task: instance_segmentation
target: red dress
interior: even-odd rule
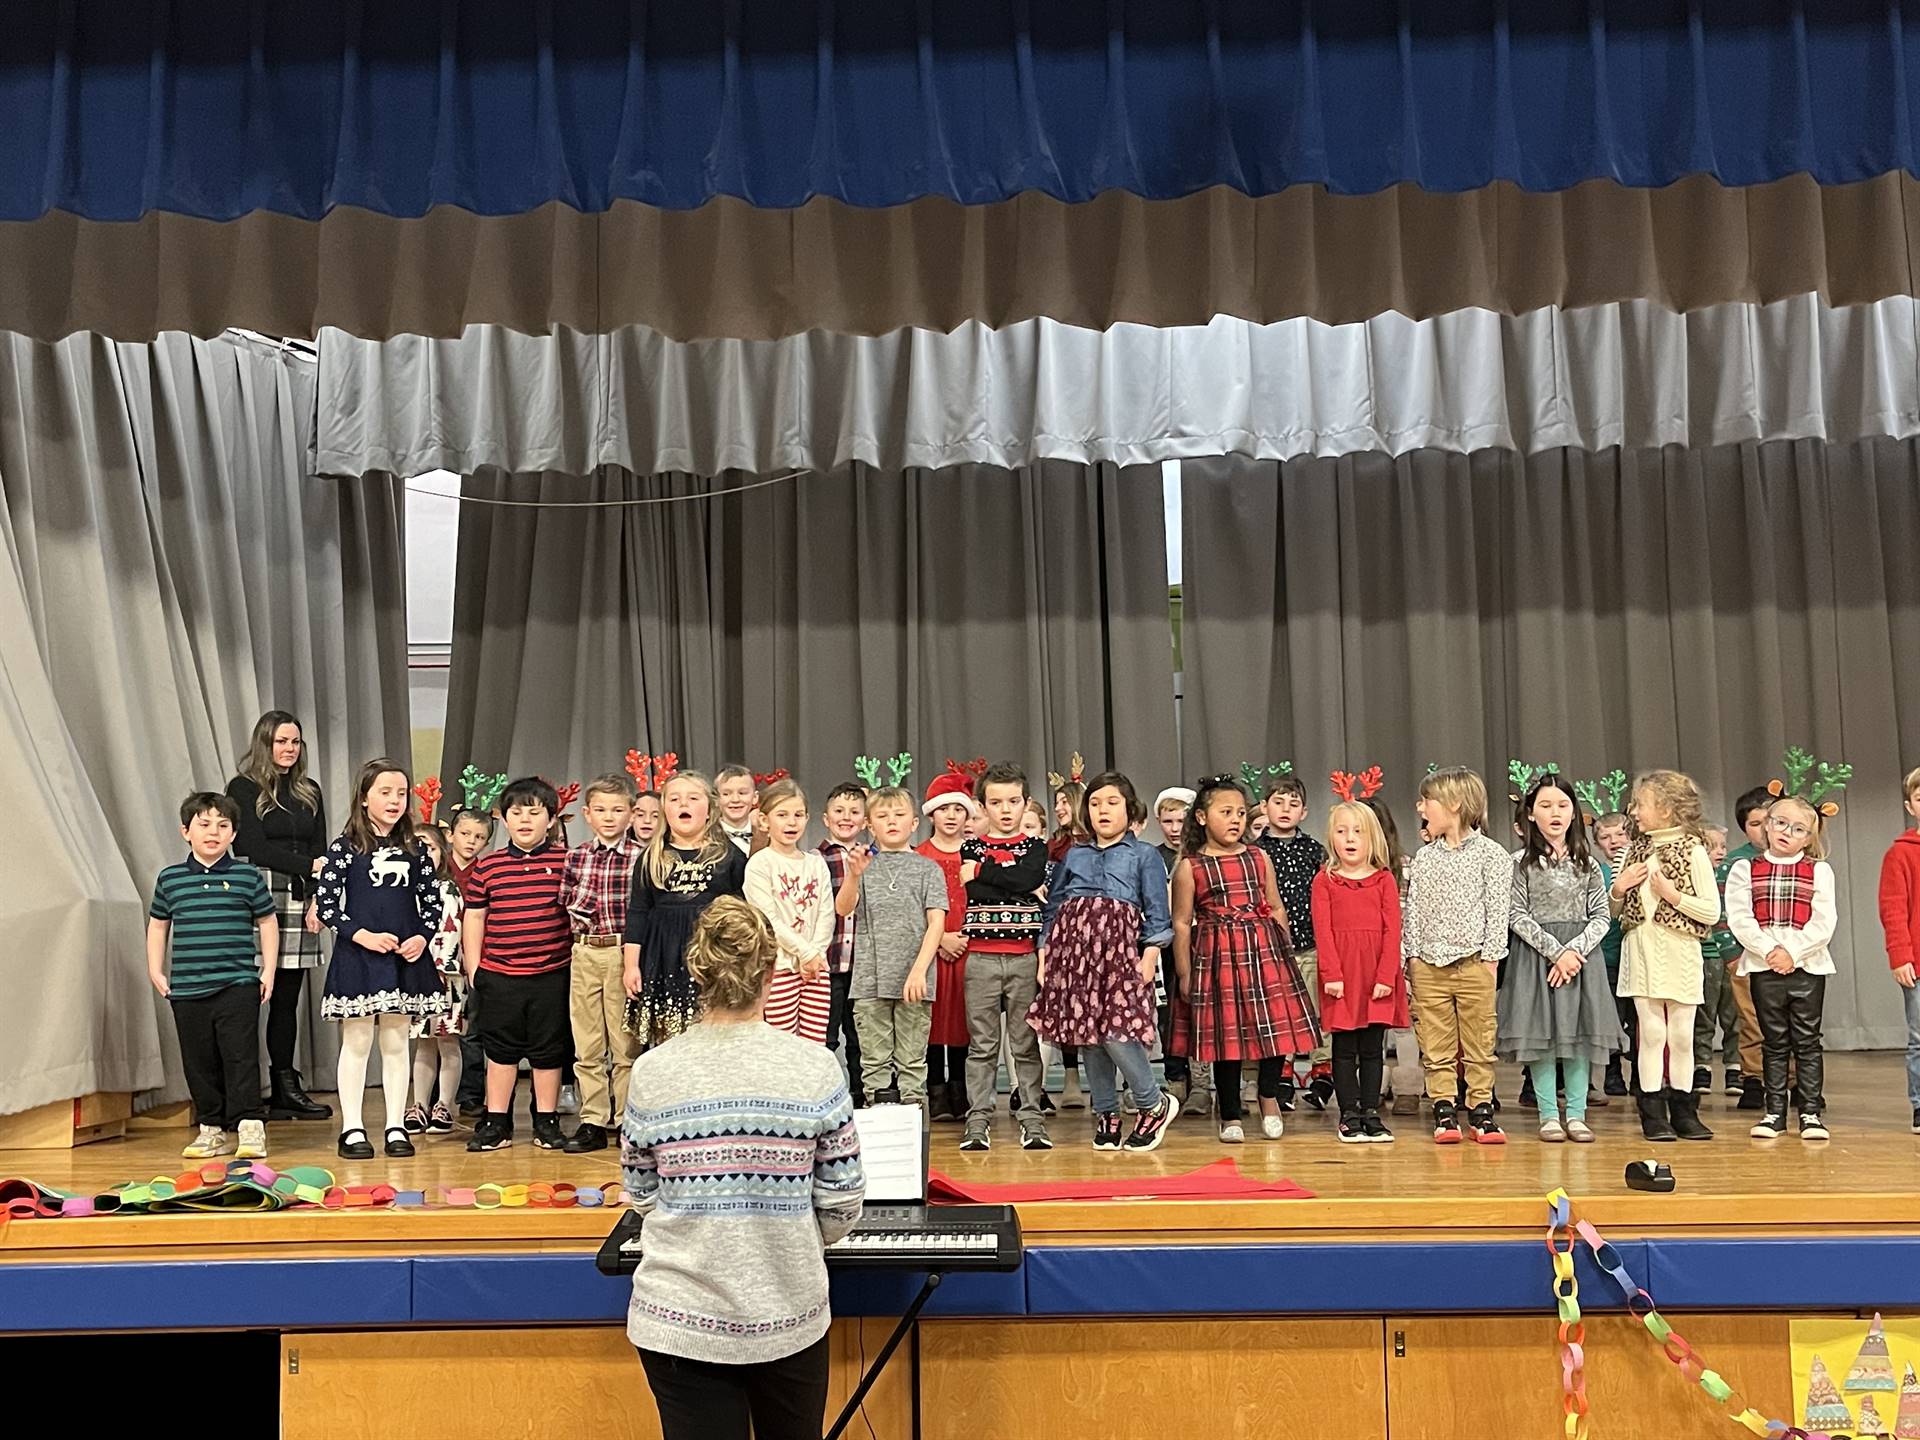
[[[965,954],[951,960],[941,951],[936,958],[936,978],[928,1041],[931,1046],[966,1047],[970,1041],[965,998]],[[917,853],[935,862],[941,869],[949,893],[944,932],[949,935],[964,931],[966,909],[966,889],[961,880],[962,854],[940,849],[934,840],[930,839],[915,848]]]
[[[1195,927],[1192,950],[1190,1038],[1190,1045],[1179,1050],[1202,1062],[1291,1056],[1311,1052],[1320,1040],[1320,1026],[1307,1002],[1304,983],[1264,892],[1267,862],[1258,850],[1244,849],[1239,854],[1216,856],[1201,853],[1187,857],[1193,874]]]
[[[1358,1030],[1376,1024],[1402,1029],[1409,1026],[1406,977],[1401,958],[1402,921],[1398,887],[1390,871],[1381,868],[1363,880],[1346,879],[1323,869],[1312,880],[1311,903],[1318,954],[1322,1026],[1329,1032]],[[1329,998],[1324,991],[1329,982],[1341,982],[1345,991],[1340,999]],[[1391,985],[1392,993],[1384,999],[1371,998],[1376,984]]]

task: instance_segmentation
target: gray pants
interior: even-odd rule
[[[1703,959],[1703,1001],[1695,1016],[1694,1063],[1696,1068],[1711,1068],[1715,1050],[1715,1029],[1718,1025],[1725,1062],[1729,1069],[1739,1066],[1739,1015],[1729,966],[1717,959]]]
[[[870,1099],[879,1091],[891,1088],[897,1076],[900,1101],[915,1102],[926,1099],[927,1073],[926,1053],[931,1019],[931,1002],[909,1002],[898,999],[860,999],[853,1001],[854,1021],[859,1040],[863,1087]]]
[[[968,953],[965,977],[966,1010],[970,1040],[966,1071],[970,1124],[990,1124],[995,1105],[1003,1007],[1012,1074],[1009,1078],[1017,1098],[1016,1115],[1023,1124],[1045,1127],[1040,1105],[1044,1073],[1039,1040],[1026,1018],[1037,994],[1037,954],[1032,951],[1009,955],[973,950]]]

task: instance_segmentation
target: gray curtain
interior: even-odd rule
[[[449,794],[462,766],[579,780],[620,766],[628,747],[678,753],[683,769],[743,761],[762,773],[784,767],[810,786],[815,805],[859,753],[915,755],[914,784],[923,788],[948,758],[1007,757],[1026,763],[1037,789],[1072,750],[1158,775],[1174,755],[1171,652],[1161,471],[1049,462],[1022,472],[976,467],[882,475],[858,465],[722,498],[616,508],[512,508],[469,502],[461,516],[445,759]],[[469,501],[701,497],[708,481],[604,469],[588,479],[480,473],[465,482]]]
[[[1189,775],[1245,759],[1289,757],[1309,777],[1381,763],[1405,834],[1418,779],[1430,762],[1469,764],[1491,777],[1497,838],[1507,838],[1506,762],[1556,760],[1575,777],[1674,764],[1702,783],[1712,816],[1729,825],[1735,795],[1778,774],[1781,751],[1793,742],[1856,767],[1831,837],[1840,889],[1839,974],[1827,992],[1827,1039],[1840,1048],[1894,1045],[1905,1031],[1885,961],[1874,898],[1881,855],[1902,824],[1899,779],[1920,753],[1920,575],[1911,559],[1920,528],[1920,451],[1911,440],[1838,445],[1805,440],[1704,449],[1378,454],[1274,463],[1226,459],[1184,462],[1183,757]]]
[[[353,768],[369,753],[408,750],[401,495],[393,481],[314,482],[307,465],[315,394],[312,362],[248,340],[163,336],[151,345],[117,344],[82,334],[52,345],[0,334],[0,531],[6,545],[0,581],[0,778],[20,819],[0,828],[0,929],[9,941],[0,969],[0,1112],[98,1090],[149,1090],[169,1099],[185,1095],[171,1024],[145,980],[143,901],[159,868],[181,856],[177,805],[192,788],[223,789],[257,715],[274,706],[298,713],[306,726],[316,774],[339,815]],[[312,999],[303,1032],[310,1081],[330,1085],[335,1044]]]

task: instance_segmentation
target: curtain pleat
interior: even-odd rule
[[[619,767],[628,749],[679,754],[683,769],[743,762],[762,772],[785,767],[809,786],[816,813],[830,785],[851,777],[854,755],[912,752],[921,788],[951,759],[983,754],[1025,763],[1035,785],[1073,749],[1155,775],[1173,750],[1173,685],[1160,471],[1142,472],[1051,463],[1021,473],[980,468],[886,476],[858,466],[722,499],[701,499],[707,483],[682,475],[637,477],[609,469],[583,480],[481,473],[464,482],[468,499],[681,499],[670,505],[525,510],[469,502],[461,518],[445,758],[449,789],[462,767],[583,779]]]
[[[259,211],[225,222],[160,212],[123,222],[89,221],[64,212],[0,225],[0,327],[50,339],[83,329],[135,341],[170,329],[210,336],[229,326],[310,338],[329,328],[374,340],[405,334],[452,338],[481,323],[542,335],[557,326],[594,334],[643,325],[671,339],[774,339],[813,331],[874,336],[909,327],[945,333],[970,322],[995,329],[1039,317],[1100,331],[1120,322],[1159,327],[1202,325],[1221,314],[1260,325],[1300,317],[1343,325],[1392,311],[1418,320],[1474,307],[1509,314],[1646,299],[1675,312],[1816,293],[1837,307],[1915,293],[1913,226],[1920,215],[1920,181],[1895,172],[1847,185],[1821,186],[1804,174],[1743,188],[1693,175],[1661,189],[1633,189],[1609,178],[1546,194],[1503,183],[1454,194],[1401,185],[1358,196],[1303,185],[1256,198],[1225,186],[1162,201],[1111,190],[1077,205],[1035,193],[974,207],[936,196],[877,210],[820,198],[793,209],[758,209],[725,196],[685,212],[621,201],[599,214],[550,203],[520,215],[485,216],[447,205],[410,220],[343,206],[314,221]]]
[[[177,806],[191,788],[222,790],[260,712],[285,707],[304,721],[314,770],[338,817],[357,764],[376,752],[408,754],[400,486],[385,478],[316,483],[308,470],[315,383],[312,364],[249,342],[168,336],[148,347],[77,336],[54,346],[0,335],[0,484],[9,563],[0,579],[0,628],[8,636],[0,687],[0,777],[29,820],[6,828],[0,871],[0,925],[30,966],[16,967],[17,995],[0,978],[0,1015],[31,1018],[0,1023],[0,1112],[98,1090],[151,1090],[167,1100],[185,1096],[171,1021],[146,982],[141,903],[160,867],[180,858]],[[301,1041],[310,1082],[330,1085],[335,1028],[319,1024],[317,986],[309,994]],[[73,808],[66,818],[33,816],[39,796]]]
[[[1737,794],[1778,774],[1782,750],[1796,743],[1857,768],[1831,836],[1841,888],[1840,975],[1829,992],[1826,1034],[1846,1047],[1896,1044],[1903,1032],[1880,941],[1875,898],[1880,853],[1901,828],[1900,777],[1920,747],[1920,690],[1905,659],[1920,640],[1920,584],[1906,558],[1920,522],[1920,449],[1914,441],[1878,440],[1845,445],[1806,441],[1705,449],[1379,454],[1271,463],[1228,458],[1183,463],[1183,760],[1188,775],[1250,759],[1291,759],[1306,776],[1381,763],[1403,836],[1412,836],[1414,790],[1429,764],[1467,763],[1492,778],[1495,838],[1507,839],[1506,761],[1556,762],[1575,777],[1675,764],[1700,781],[1721,824]]]

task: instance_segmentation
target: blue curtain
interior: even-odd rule
[[[980,204],[1034,189],[1074,202],[1116,187],[1159,199],[1222,184],[1258,195],[1309,182],[1361,194],[1408,180],[1433,191],[1468,191],[1502,178],[1534,190],[1562,190],[1594,176],[1650,187],[1702,172],[1742,185],[1803,171],[1828,184],[1914,167],[1907,74],[1920,63],[1920,36],[1896,0],[1026,0],[322,0],[149,0],[110,5],[37,0],[8,7],[0,35],[0,220],[27,220],[56,209],[111,221],[160,210],[221,219],[261,210],[314,218],[341,204],[407,217],[445,203],[483,214],[518,214],[555,199],[592,213],[621,198],[685,209],[724,193],[763,207],[792,207],[818,194],[878,207],[933,193]]]

